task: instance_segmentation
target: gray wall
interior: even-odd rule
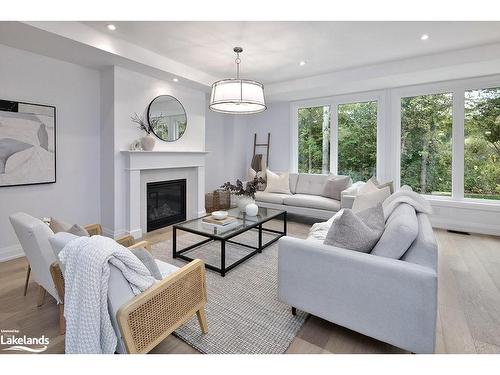
[[[37,217],[53,216],[65,221],[77,223],[91,223],[100,221],[100,176],[99,169],[100,147],[100,103],[99,72],[76,65],[0,45],[0,99],[15,100],[56,106],[57,183],[53,184],[0,188],[0,261],[19,255],[21,250],[8,218],[14,212],[23,211]]]

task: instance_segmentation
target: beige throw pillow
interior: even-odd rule
[[[355,198],[353,204],[352,209],[355,213],[369,208],[374,207],[381,203],[391,195],[389,187],[385,187],[382,189],[375,188],[377,190],[362,194],[358,194]]]
[[[336,175],[330,175],[327,179],[324,189],[323,196],[329,198],[337,200],[341,200],[341,192],[348,188],[352,185],[352,180],[350,176]]]
[[[54,233],[63,232],[67,232],[73,234],[77,236],[85,236],[89,237],[90,235],[87,230],[83,227],[81,225],[77,224],[72,225],[56,219],[55,218],[51,218],[50,225],[49,225],[52,230]]]
[[[280,193],[287,194],[291,195],[289,184],[289,172],[284,172],[279,175],[273,172],[266,168],[266,180],[267,185],[264,192],[273,193]]]
[[[394,192],[394,185],[393,181],[390,181],[382,184],[377,180],[375,176],[372,176],[369,181],[371,181],[380,189],[384,188],[385,187],[389,187],[390,189],[390,193],[393,194]]]

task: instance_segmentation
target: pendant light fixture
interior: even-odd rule
[[[238,114],[251,114],[261,112],[266,110],[264,95],[264,87],[262,83],[256,81],[243,79],[239,78],[241,58],[238,55],[244,51],[240,46],[233,49],[237,56],[235,61],[237,66],[236,74],[236,78],[226,79],[215,82],[212,86],[211,96],[209,108],[214,111],[223,113]]]

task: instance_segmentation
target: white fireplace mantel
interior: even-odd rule
[[[141,171],[181,168],[195,168],[197,171],[197,204],[196,211],[199,217],[205,213],[204,203],[205,181],[205,157],[208,152],[202,151],[136,151],[125,150],[121,151],[125,158],[125,169],[128,174],[128,210],[128,232],[136,238],[142,237],[143,232],[141,226]]]

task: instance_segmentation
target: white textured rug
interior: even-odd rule
[[[277,290],[277,265],[278,245],[275,243],[225,274],[225,278],[207,268],[206,272],[208,301],[206,309],[209,331],[205,336],[201,333],[196,316],[174,332],[178,337],[201,352],[211,354],[277,354],[284,353],[304,322],[306,315],[300,311],[295,317],[291,313],[291,307],[278,301]],[[185,254],[194,258],[200,258],[209,263],[219,266],[220,252],[220,242],[211,242]],[[172,260],[172,248],[171,241],[164,241],[153,245],[153,252],[156,258],[172,263],[180,267],[186,264],[183,260]],[[241,246],[226,243],[227,266],[250,250]],[[177,237],[178,250],[203,239],[198,236],[187,234]],[[255,245],[257,241],[257,231],[251,231],[232,239],[240,242]],[[271,236],[264,233],[263,241],[270,240]]]

